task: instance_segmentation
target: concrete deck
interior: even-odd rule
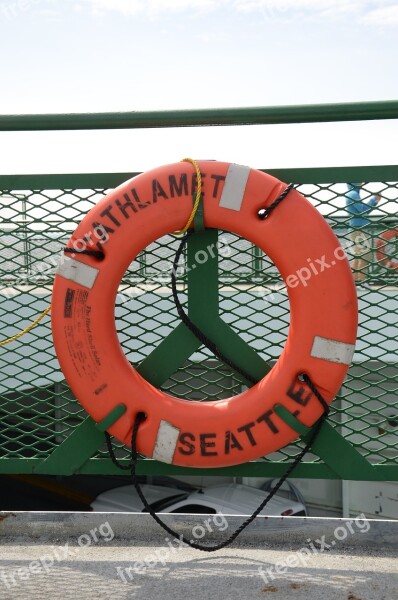
[[[262,599],[280,600],[292,597],[296,600],[398,600],[398,521],[384,521],[307,518],[258,518],[231,547],[214,553],[206,553],[182,546],[179,541],[173,541],[146,514],[60,513],[1,513],[0,518],[0,597],[5,600],[72,599],[166,599]],[[166,515],[165,521],[189,538],[214,543],[225,539],[242,521],[241,517]]]

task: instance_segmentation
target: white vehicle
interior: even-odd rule
[[[216,485],[188,492],[169,487],[146,484],[140,485],[149,505],[157,512],[168,513],[203,514],[251,515],[268,494],[257,488],[231,483],[232,484]],[[91,504],[92,510],[98,512],[145,512],[144,507],[133,485],[127,485],[101,493]],[[306,516],[306,507],[300,502],[293,501],[276,494],[269,502],[260,514],[270,516]]]

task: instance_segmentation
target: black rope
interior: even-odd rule
[[[178,297],[177,289],[176,274],[178,267],[179,260],[188,240],[194,232],[191,229],[184,237],[181,242],[174,258],[171,276],[171,284],[173,297],[178,314],[181,320],[203,345],[207,347],[217,358],[243,377],[245,379],[253,384],[257,383],[259,381],[253,377],[223,354],[218,348],[216,344],[209,338],[193,323],[184,310]]]
[[[224,541],[212,546],[201,545],[179,534],[162,521],[146,500],[137,478],[136,469],[138,457],[137,446],[137,438],[139,427],[146,419],[146,415],[142,412],[137,414],[132,428],[131,449],[131,465],[125,466],[118,462],[114,453],[110,436],[107,432],[105,433],[108,450],[113,464],[124,470],[130,470],[133,484],[144,506],[145,511],[149,513],[152,517],[169,535],[195,549],[205,552],[213,552],[224,548],[232,543],[247,526],[251,524],[277,492],[313,445],[329,411],[328,405],[307,374],[300,374],[299,379],[307,384],[322,406],[323,414],[312,430],[308,441],[290,466],[254,512]],[[213,341],[209,338],[193,323],[185,312],[178,298],[176,280],[176,274],[180,258],[187,242],[193,231],[189,231],[182,240],[174,258],[171,279],[173,296],[179,317],[190,330],[214,355],[240,375],[253,384],[258,383],[256,379],[229,359],[221,352]],[[258,213],[259,219],[265,219],[279,204],[288,194],[293,187],[291,183],[274,202],[266,209],[261,209]]]
[[[260,209],[258,212],[258,217],[262,220],[266,219],[271,213],[286,197],[289,193],[294,187],[294,183],[290,183],[280,195],[273,202],[269,207],[264,209]]]
[[[137,479],[136,468],[138,455],[136,447],[137,436],[139,427],[146,419],[145,413],[137,413],[132,432],[131,449],[131,463],[130,467],[131,471],[132,481],[137,493],[143,504],[145,509],[152,517],[168,534],[195,549],[205,552],[212,552],[220,550],[230,545],[240,534],[244,529],[250,525],[273,497],[301,461],[304,456],[309,450],[313,444],[317,436],[326,417],[327,412],[323,414],[313,429],[309,440],[286,471],[252,515],[248,518],[224,541],[212,546],[198,544],[194,540],[190,540],[183,535],[176,532],[160,519],[158,515],[148,503],[144,495]]]
[[[222,353],[214,342],[209,338],[193,323],[184,310],[178,297],[176,279],[176,275],[180,259],[188,240],[194,232],[190,229],[181,241],[180,245],[177,250],[173,263],[171,275],[171,284],[173,297],[179,317],[182,321],[204,346],[205,346],[220,360],[245,379],[254,385],[259,381],[227,357]],[[267,209],[260,209],[257,214],[262,221],[285,199],[294,186],[291,182]]]
[[[251,516],[246,519],[227,539],[213,546],[208,546],[199,544],[192,540],[188,540],[185,536],[176,532],[160,519],[158,515],[149,504],[141,488],[136,471],[138,457],[137,446],[137,438],[139,427],[146,419],[146,415],[141,412],[137,414],[133,425],[131,443],[131,463],[127,466],[123,465],[116,459],[109,433],[105,432],[108,450],[112,461],[118,468],[125,470],[130,470],[133,484],[136,491],[143,504],[144,508],[151,516],[168,534],[195,549],[206,552],[212,552],[217,551],[230,545],[240,534],[243,530],[249,526],[265,507],[281,487],[286,480],[293,472],[305,455],[312,447],[327,416],[329,411],[329,407],[317,389],[312,383],[309,378],[305,376],[310,383],[310,387],[315,391],[316,398],[319,399],[324,409],[324,413],[318,421],[312,431],[309,440],[277,483],[268,494]]]
[[[310,378],[306,373],[302,373],[304,374],[299,375],[299,379],[300,379],[305,382],[316,397],[321,404],[324,410],[324,415],[327,416],[329,412],[330,408],[329,406],[324,399],[317,388],[313,383]]]
[[[130,471],[131,469],[131,463],[127,466],[120,463],[116,457],[112,446],[112,442],[110,434],[106,431],[105,432],[105,438],[108,452],[110,456],[112,463],[118,468],[122,470],[126,470]]]
[[[79,249],[77,250],[73,248],[65,247],[64,250],[65,253],[81,254],[91,256],[93,256],[99,259],[103,259],[105,256],[104,252],[103,252],[99,250]]]

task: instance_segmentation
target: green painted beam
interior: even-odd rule
[[[336,429],[332,427],[328,421],[324,421],[318,434],[311,448],[311,452],[321,458],[326,465],[335,472],[338,478],[346,480],[351,479],[354,472],[360,480],[372,479],[374,467],[348,442],[344,439]],[[313,429],[305,426],[282,405],[276,405],[274,408],[276,414],[301,436],[304,442],[308,443]]]
[[[140,375],[156,387],[160,387],[170,376],[178,370],[181,366],[198,348],[201,345],[199,340],[186,327],[182,322],[173,330],[136,368]]]
[[[0,175],[0,190],[21,190],[60,189],[68,189],[72,190],[81,189],[93,189],[113,188],[141,173],[140,172],[122,173],[78,173],[56,174],[20,174]]]
[[[325,122],[390,119],[398,119],[398,100],[384,101],[317,104],[250,107],[195,109],[167,111],[146,111],[99,113],[43,114],[0,115],[0,131],[23,131],[127,129],[209,126],[218,126]]]
[[[48,458],[40,462],[34,470],[35,474],[51,474],[55,475],[60,474],[71,475],[79,472],[80,467],[93,456],[98,449],[104,442],[104,432],[113,424],[125,413],[126,409],[124,405],[120,404],[113,409],[103,420],[97,423],[90,417],[87,417],[49,456]]]
[[[179,475],[194,476],[222,476],[245,477],[277,477],[283,475],[291,463],[271,462],[267,460],[242,464],[237,466],[214,469],[193,469],[173,466],[151,460],[139,460],[137,470],[138,474],[145,475],[166,475],[175,476]],[[341,478],[329,467],[318,461],[298,464],[293,476],[299,478],[340,480]],[[13,459],[0,459],[0,474],[21,474],[38,473],[37,468],[42,464],[42,459],[32,459],[17,458]],[[348,479],[352,481],[389,481],[394,482],[398,481],[398,465],[384,464],[375,464],[370,475],[364,480],[361,474],[352,472]],[[120,475],[121,471],[108,459],[93,458],[79,467],[75,472],[80,474],[103,475]],[[69,475],[69,471],[57,469],[57,473],[46,473],[46,474]],[[127,466],[129,460],[119,460]]]
[[[138,175],[140,172],[121,172],[119,173],[52,174],[20,174],[0,175],[0,190],[7,190],[74,189],[102,189],[113,188]],[[269,169],[260,169],[286,182],[303,183],[322,183],[345,182],[356,180],[368,182],[373,181],[398,181],[398,165],[378,165],[374,166],[333,167],[311,168]]]
[[[270,369],[266,362],[227,324],[219,317],[218,264],[218,254],[217,250],[218,232],[210,228],[202,232],[196,233],[189,238],[187,245],[188,295],[188,308],[189,316],[195,324],[209,338],[226,357],[250,374],[252,378],[259,381]],[[243,382],[251,386],[252,384],[236,372],[237,377]]]
[[[211,469],[194,469],[174,466],[150,460],[142,460],[138,462],[137,473],[141,475],[200,476],[260,477],[278,477],[283,475],[291,464],[290,462],[272,462],[267,460],[247,463],[230,467]],[[318,462],[302,462],[296,467],[293,477],[298,478],[339,480],[342,478],[332,469],[318,460]],[[349,481],[398,481],[398,465],[383,465],[373,465],[373,470],[364,478],[362,473],[350,472]],[[94,459],[83,465],[79,472],[89,474],[120,474],[119,470],[109,461],[105,470],[103,460]],[[128,461],[123,462],[127,465]]]
[[[343,167],[337,166],[333,167],[315,168],[268,169],[259,169],[268,173],[285,182],[292,182],[297,184],[314,183],[324,184],[337,183],[341,183],[353,181],[361,181],[365,182],[380,181],[386,182],[391,181],[398,181],[398,165],[377,165],[373,166],[361,166]]]
[[[214,229],[205,229],[204,231],[196,232],[188,238],[187,247],[187,280],[188,302],[188,312],[190,317],[198,327],[202,328],[204,323],[208,324],[210,328],[214,327],[219,318],[218,263],[218,253],[217,249],[218,237],[218,231]]]
[[[176,475],[221,476],[242,477],[278,477],[283,475],[287,470],[291,463],[267,462],[269,461],[257,462],[252,462],[236,466],[214,469],[185,469],[181,467],[176,467],[160,463],[157,465],[145,465],[145,461],[140,461],[137,472],[140,474],[151,474],[155,475],[166,474],[171,476]],[[341,478],[335,471],[325,464],[312,462],[307,464],[302,462],[296,468],[292,477],[299,478],[331,479],[340,480]],[[352,471],[348,479],[354,481],[398,481],[398,465],[377,465],[364,477],[363,473]]]

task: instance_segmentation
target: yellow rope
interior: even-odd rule
[[[202,180],[199,166],[197,162],[193,159],[189,158],[185,158],[180,161],[183,162],[187,162],[191,163],[194,167],[196,172],[197,180],[197,189],[196,196],[192,211],[188,220],[186,224],[183,229],[173,232],[177,235],[182,235],[188,230],[194,219],[198,208],[201,197],[202,185]]]
[[[40,316],[27,327],[22,331],[15,335],[7,339],[0,342],[0,346],[3,346],[14,341],[18,339],[31,330],[46,316],[51,309],[51,305],[50,304],[43,312]]]

